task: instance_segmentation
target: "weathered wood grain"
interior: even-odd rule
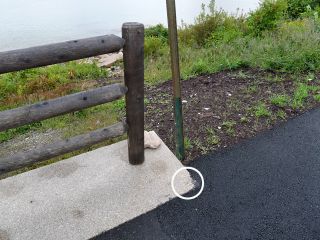
[[[35,104],[14,109],[0,112],[0,131],[1,131],[39,121],[53,117],[76,111],[94,106],[106,103],[120,98],[120,97],[124,96],[127,91],[126,87],[120,84],[115,84],[106,86],[82,92],[42,102]]]
[[[113,35],[102,36],[71,41],[28,48],[4,52],[0,52],[0,74],[32,68],[50,65],[94,56],[115,52],[122,49],[125,41],[120,37]]]
[[[115,137],[120,136],[126,132],[126,124],[122,123],[118,123],[109,127],[101,129],[85,134],[74,137],[66,140],[51,144],[39,147],[26,152],[21,152],[11,156],[4,158],[0,159],[0,174],[3,174],[24,167],[28,166],[37,162],[43,161],[58,156],[81,149],[87,147],[91,146],[111,138]]]
[[[124,48],[124,73],[125,83],[128,89],[126,96],[126,113],[128,128],[128,143],[129,159],[130,163],[135,165],[144,163],[144,25],[137,23],[125,23],[122,28],[122,36],[126,42]]]

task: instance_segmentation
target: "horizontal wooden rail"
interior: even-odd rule
[[[115,84],[106,86],[62,97],[51,100],[46,101],[35,104],[14,109],[0,112],[0,132],[8,129],[17,127],[46,119],[57,116],[102,104],[118,99],[123,96],[124,96],[127,91],[126,87],[119,84]]]
[[[74,151],[97,144],[108,139],[120,136],[126,132],[127,128],[124,123],[119,123],[109,127],[101,129],[85,134],[81,135],[65,140],[56,143],[45,145],[29,151],[17,153],[17,154],[4,158],[0,159],[0,174],[3,174],[39,162]]]
[[[0,74],[32,68],[50,65],[95,56],[115,52],[123,48],[125,40],[115,35],[106,35],[97,37],[52,44],[24,49],[10,51],[4,52],[0,52]]]

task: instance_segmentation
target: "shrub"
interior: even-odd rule
[[[152,56],[161,55],[162,50],[167,44],[162,38],[156,37],[146,37],[145,40],[145,55],[148,56]]]
[[[290,18],[295,19],[299,18],[300,17],[309,10],[312,9],[314,10],[315,9],[319,6],[319,0],[288,0],[288,14]]]
[[[184,44],[180,45],[180,60],[182,78],[185,79],[196,74],[207,73],[211,73],[227,69],[235,69],[241,67],[250,67],[259,68],[276,71],[281,71],[295,73],[320,70],[320,33],[319,26],[316,21],[308,19],[299,20],[281,23],[276,31],[264,32],[263,37],[248,35],[236,38],[229,43],[225,43],[221,42],[218,46],[197,48]],[[146,82],[151,83],[167,80],[171,78],[170,65],[170,59],[167,54],[161,54],[154,58],[146,60]],[[161,52],[169,48],[163,47]]]
[[[207,44],[205,44],[209,47],[212,46],[216,46],[217,44],[224,43],[230,43],[234,40],[243,36],[245,34],[238,28],[231,28],[221,27],[211,34],[211,37],[207,40]]]
[[[180,36],[180,40],[184,43],[188,45],[196,44],[199,46],[203,46],[205,43],[207,38],[209,38],[212,32],[217,28],[219,20],[220,20],[220,13],[216,12],[210,12],[209,15],[206,11],[206,5],[202,3],[202,8],[201,13],[197,16],[195,20],[195,24],[192,25],[182,24],[182,29],[181,29],[179,34]]]
[[[162,39],[168,40],[168,29],[163,26],[162,24],[157,24],[159,25],[149,27],[145,29],[145,37],[154,37]]]
[[[228,42],[239,36],[242,36],[245,31],[246,33],[247,27],[245,16],[241,14],[230,15],[226,12],[222,10],[216,10],[215,5],[215,1],[211,0],[209,5],[202,4],[202,9],[200,14],[196,18],[194,24],[188,25],[183,23],[181,28],[179,32],[179,36],[180,40],[183,44],[191,46],[193,45],[200,46],[211,45],[216,42]],[[208,8],[209,12],[206,12]]]
[[[250,13],[250,15],[248,19],[248,23],[250,31],[255,35],[261,35],[264,31],[277,29],[276,28],[280,22],[286,18],[287,5],[287,1],[285,0],[264,0],[264,1],[260,3],[260,7],[255,11]]]
[[[163,48],[168,45],[168,29],[163,26],[162,24],[158,24],[158,25],[146,28],[145,33],[145,54],[146,56],[150,56],[161,55],[162,52],[163,54]]]

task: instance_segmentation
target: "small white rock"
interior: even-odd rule
[[[154,131],[149,132],[145,131],[144,134],[144,148],[148,148],[155,149],[159,148],[161,144],[161,140],[160,139]]]
[[[104,67],[108,68],[112,66],[113,64],[119,60],[123,59],[123,53],[121,52],[118,53],[106,54],[99,56],[98,64],[96,64],[100,67]]]

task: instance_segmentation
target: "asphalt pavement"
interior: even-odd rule
[[[200,197],[191,201],[186,201],[176,198],[150,212],[121,225],[94,238],[98,240],[106,239],[110,240],[166,240],[177,239],[181,240],[222,239],[290,239],[305,240],[320,239],[320,110],[317,109],[282,124],[249,140],[245,140],[239,144],[227,149],[200,157],[190,165],[201,171],[205,179],[205,188]]]

